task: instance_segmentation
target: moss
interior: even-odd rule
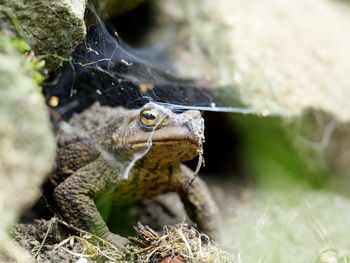
[[[23,59],[26,72],[29,75],[34,79],[37,84],[39,84],[43,82],[45,78],[41,71],[45,65],[45,61],[39,58],[35,57],[28,43],[21,39],[15,37],[11,37],[6,35],[0,35],[0,50],[10,52],[16,51],[22,54],[21,59]]]
[[[46,62],[46,68],[50,71],[55,70],[63,61],[62,57],[66,57],[85,36],[86,32],[85,24],[83,18],[73,12],[73,8],[63,1],[55,1],[35,0],[31,1],[19,0],[0,0],[0,20],[6,21],[19,36],[27,41],[36,53],[36,55],[43,56]]]

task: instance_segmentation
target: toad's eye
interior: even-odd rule
[[[151,127],[156,125],[159,114],[158,112],[154,110],[146,109],[147,110],[143,110],[140,115],[140,120],[142,124],[148,127]]]

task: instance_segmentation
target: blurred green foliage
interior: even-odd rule
[[[325,166],[320,163],[322,160],[315,161],[310,165],[307,158],[312,155],[305,156],[303,145],[293,143],[299,134],[294,133],[295,123],[287,124],[286,121],[278,117],[261,117],[254,115],[232,115],[231,120],[235,128],[239,130],[242,141],[241,143],[242,147],[241,151],[245,173],[256,183],[258,187],[269,188],[297,187],[316,188],[325,187],[327,184],[329,172]]]
[[[42,83],[43,82],[45,78],[41,70],[42,70],[46,62],[37,58],[36,58],[29,45],[25,40],[19,39],[19,38],[6,35],[0,35],[0,46],[5,49],[5,46],[10,47],[11,47],[16,50],[21,54],[22,54],[22,57],[25,61],[25,65],[27,70],[36,82],[38,84]]]

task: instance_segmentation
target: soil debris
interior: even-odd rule
[[[200,263],[225,263],[234,262],[231,256],[226,252],[220,250],[213,241],[210,240],[208,236],[202,233],[185,223],[174,225],[176,226],[165,226],[161,232],[157,232],[139,222],[134,228],[137,234],[137,238],[129,238],[142,247],[141,249],[132,253],[138,255],[139,262],[162,262],[183,263],[187,262]]]
[[[221,250],[211,241],[207,235],[201,233],[194,228],[184,223],[173,226],[165,226],[162,231],[158,232],[147,226],[139,222],[134,228],[136,232],[136,237],[128,237],[134,243],[127,248],[131,252],[126,254],[121,251],[108,242],[101,239],[87,232],[70,225],[54,216],[50,221],[38,220],[31,224],[18,224],[11,229],[10,233],[13,238],[31,254],[34,262],[70,262],[74,263],[91,262],[133,262],[138,263],[145,262],[156,263],[160,262],[185,263],[225,263],[234,262],[229,254]]]

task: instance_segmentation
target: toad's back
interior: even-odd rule
[[[122,122],[125,118],[125,109],[121,107],[114,108],[106,106],[99,106],[101,105],[97,102],[90,107],[90,108],[79,114],[75,114],[68,122],[63,124],[57,135],[57,144],[58,150],[56,160],[56,169],[52,177],[53,180],[56,184],[63,181],[67,177],[79,169],[95,160],[100,156],[102,149],[98,140],[94,140],[93,136],[94,132],[98,132],[100,128],[105,126],[111,122]]]

